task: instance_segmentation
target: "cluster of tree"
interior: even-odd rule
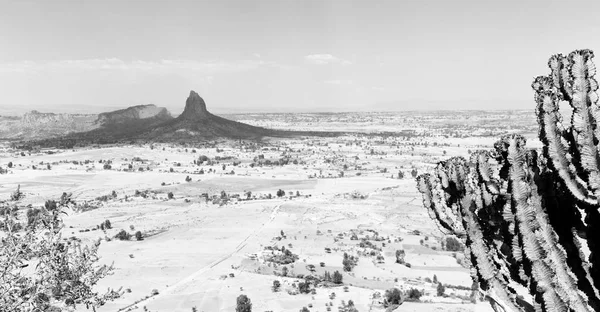
[[[283,264],[283,265],[292,263],[299,259],[298,255],[294,254],[290,250],[285,248],[285,246],[280,247],[282,248],[267,246],[264,248],[268,250],[281,251],[278,253],[274,253],[266,260],[268,261],[279,264]]]
[[[343,276],[340,272],[336,270],[332,275],[329,271],[325,271],[324,275],[323,280],[327,282],[331,282],[335,284],[342,284],[343,282]]]
[[[342,262],[344,271],[349,272],[351,272],[358,262],[358,257],[352,256],[347,253],[344,253],[343,261]]]

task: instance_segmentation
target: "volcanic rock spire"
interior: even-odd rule
[[[191,90],[189,95],[186,101],[186,105],[184,110],[182,114],[177,119],[193,120],[204,119],[208,118],[212,115],[207,111],[205,102],[195,91]]]

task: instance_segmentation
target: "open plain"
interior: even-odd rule
[[[508,132],[497,120],[510,120],[511,130],[532,138],[534,122],[529,113],[519,112],[469,113],[459,114],[429,113],[336,114],[288,115],[271,114],[261,119],[255,115],[234,115],[229,118],[251,124],[273,128],[304,130],[310,118],[311,127],[333,131],[360,131],[360,134],[326,138],[300,137],[296,139],[224,140],[195,144],[126,144],[94,146],[64,150],[58,149],[16,150],[6,141],[0,153],[0,165],[8,171],[1,177],[0,198],[7,201],[17,188],[23,193],[19,206],[41,206],[48,199],[59,199],[65,192],[75,202],[66,211],[63,240],[100,241],[101,263],[114,264],[115,271],[96,286],[100,289],[122,287],[123,296],[101,307],[97,311],[235,311],[236,297],[245,293],[252,301],[254,311],[297,311],[305,307],[312,311],[346,311],[350,300],[358,311],[386,311],[397,307],[396,311],[492,311],[471,288],[472,282],[461,246],[452,246],[428,215],[417,189],[414,177],[448,156],[468,156],[471,151],[490,147],[498,136]],[[399,306],[384,305],[385,292],[393,287],[411,295]],[[373,127],[379,124],[385,132],[375,133]],[[437,285],[444,285],[441,294]]]

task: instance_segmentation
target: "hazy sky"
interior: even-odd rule
[[[97,112],[150,103],[166,107],[174,114],[180,113],[191,88],[199,93],[213,112],[326,111],[442,109],[533,109],[534,105],[530,84],[534,76],[547,73],[546,61],[551,54],[585,48],[600,50],[600,1],[486,1],[480,0],[458,1],[373,1],[332,0],[328,1],[243,0],[231,1],[161,1],[85,0],[53,1],[0,0],[0,113],[21,113],[33,109],[58,112]]]

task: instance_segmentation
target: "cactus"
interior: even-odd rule
[[[544,144],[541,151],[525,148],[526,140],[520,135],[505,135],[490,150],[476,151],[469,158],[455,157],[439,163],[433,171],[417,177],[417,185],[430,216],[445,234],[456,235],[466,245],[465,254],[471,263],[471,274],[495,311],[600,311],[600,152],[598,144],[600,140],[600,109],[596,92],[598,84],[594,78],[593,52],[589,50],[577,50],[566,56],[559,54],[551,57],[548,64],[551,70],[550,76],[536,77],[532,85],[537,103],[536,113],[539,125],[539,139]],[[559,108],[567,102],[572,107],[571,120],[563,124]]]

